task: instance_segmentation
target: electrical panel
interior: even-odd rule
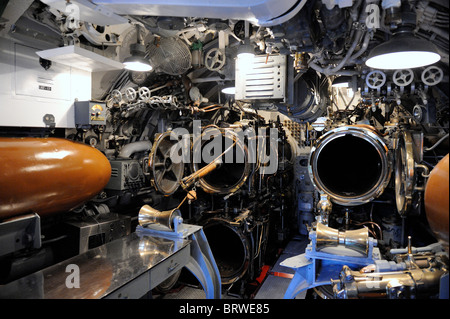
[[[94,125],[106,125],[106,105],[104,102],[88,101],[74,101],[75,111],[75,123],[77,127],[80,127]]]

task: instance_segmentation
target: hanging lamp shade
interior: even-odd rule
[[[223,88],[221,91],[222,93],[231,95],[235,95],[236,91],[236,88],[234,87],[225,87],[227,88]]]
[[[250,43],[250,25],[248,21],[245,21],[244,28],[245,26],[245,34],[244,43],[239,46],[237,53],[238,58],[242,60],[249,60],[249,61],[253,59],[255,55],[253,46]]]
[[[415,68],[429,65],[438,62],[441,58],[435,45],[429,41],[424,39],[420,39],[414,36],[410,33],[401,33],[393,36],[390,40],[375,47],[369,54],[366,64],[369,67],[376,69],[386,69],[390,70],[395,69],[402,69]]]
[[[150,65],[149,61],[145,59],[145,46],[141,44],[137,43],[130,45],[130,50],[131,56],[128,57],[124,60],[123,64],[125,65],[125,69],[132,70],[130,71],[147,72],[151,70],[152,70],[152,66]]]
[[[242,44],[238,47],[237,56],[240,58],[253,58],[255,55],[253,46],[250,43],[249,39],[245,39],[244,42],[244,44]]]

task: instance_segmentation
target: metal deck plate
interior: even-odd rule
[[[138,236],[135,232],[129,235],[106,244],[27,276],[0,287],[0,298],[69,299],[90,298],[103,298],[115,292],[141,276],[147,276],[143,281],[147,287],[139,287],[145,289],[150,289],[152,285],[149,271],[153,269],[159,273],[161,263],[168,263],[168,267],[176,271],[189,261],[189,246],[190,240],[178,239],[169,239],[147,236]],[[76,282],[75,278],[77,270],[79,279],[79,288],[75,287]],[[179,261],[178,256],[184,259]]]
[[[269,274],[256,294],[255,299],[283,299],[285,293],[292,279]],[[295,270],[291,268],[285,267],[279,264],[285,260],[285,259],[296,256],[304,252],[309,241],[306,237],[299,240],[291,240],[286,246],[282,253],[273,267],[271,268],[270,272],[275,273],[294,274]],[[297,295],[295,299],[304,299],[306,295],[306,292],[302,292]]]

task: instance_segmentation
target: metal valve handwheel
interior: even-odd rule
[[[441,82],[443,78],[443,73],[442,69],[436,66],[430,66],[424,70],[421,75],[422,82],[427,85],[429,86],[433,86]]]
[[[401,87],[407,86],[408,85],[412,83],[414,79],[414,72],[410,69],[401,69],[403,70],[398,70],[394,72],[393,77],[393,82],[397,85]]]
[[[145,87],[140,87],[138,91],[139,97],[140,99],[145,101],[150,99],[151,95],[151,92],[149,88]]]
[[[217,48],[213,48],[207,52],[205,56],[205,66],[208,70],[213,71],[217,71],[221,69],[225,64],[226,60],[226,57],[224,53],[221,49]]]
[[[137,95],[136,90],[130,87],[126,89],[125,94],[128,101],[134,101],[136,99]]]
[[[378,70],[374,70],[369,73],[366,78],[366,83],[368,87],[374,89],[378,89],[382,87],[385,84],[386,80],[386,76],[383,72]]]
[[[113,103],[120,103],[122,99],[122,94],[119,90],[115,89],[116,90],[113,90],[111,94],[111,98]]]

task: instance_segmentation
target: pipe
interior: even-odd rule
[[[324,68],[319,67],[318,65],[313,62],[310,62],[309,67],[313,68],[315,70],[328,76],[332,75],[341,70],[350,58],[354,51],[362,36],[363,32],[360,30],[358,30],[355,36],[355,38],[352,44],[344,58],[341,61],[335,68],[331,69],[330,67]]]
[[[449,41],[449,33],[439,28],[426,24],[422,24],[421,23],[420,28],[426,31],[432,32],[448,41]]]
[[[357,71],[349,70],[337,71],[332,73],[326,72],[330,70],[329,69],[325,69],[321,67],[313,62],[312,61],[309,65],[311,68],[320,73],[322,73],[326,75],[331,75],[331,74],[335,75],[344,76],[348,76],[359,75],[359,72]]]
[[[363,43],[360,50],[352,56],[351,57],[349,60],[349,61],[353,61],[363,54],[367,49],[369,44],[370,38],[370,33],[366,33]]]
[[[439,140],[439,141],[435,143],[432,147],[426,148],[424,148],[424,152],[430,151],[437,147],[439,144],[447,138],[449,137],[449,133],[448,133],[440,139]]]
[[[351,10],[350,12],[350,16],[352,20],[353,21],[357,21],[358,19],[360,8],[362,1],[363,0],[357,0],[353,5]]]
[[[362,36],[362,31],[358,30],[355,36],[355,39],[352,44],[343,60],[333,69],[332,70],[333,73],[340,70],[346,63],[351,56],[356,47],[360,40]]]
[[[125,158],[130,158],[130,156],[137,152],[146,151],[151,149],[152,145],[153,144],[149,141],[137,141],[139,142],[130,143],[125,145],[121,150],[118,156],[118,158],[127,159]]]

